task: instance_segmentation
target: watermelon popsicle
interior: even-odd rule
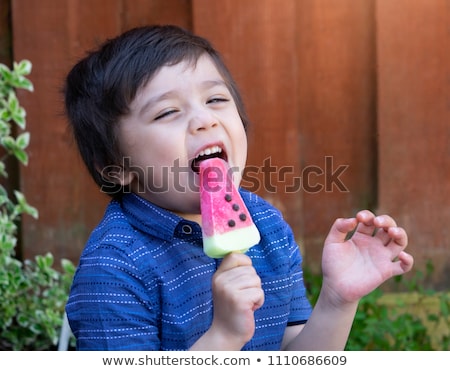
[[[212,258],[221,258],[232,252],[238,252],[245,253],[248,249],[256,244],[260,241],[260,234],[252,219],[250,214],[232,180],[232,175],[227,163],[223,160],[219,158],[211,158],[200,162],[200,185],[201,213],[203,237],[203,247],[205,254]]]

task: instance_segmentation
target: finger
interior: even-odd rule
[[[399,246],[403,248],[407,246],[408,242],[408,237],[406,232],[403,228],[399,227],[390,227],[387,232],[388,235],[391,239],[392,243],[394,243]]]
[[[404,251],[403,251],[399,253],[398,257],[402,271],[405,272],[407,272],[411,270],[414,264],[414,260],[413,256],[408,253]]]
[[[241,253],[230,253],[224,257],[218,269],[218,271],[222,271],[221,272],[225,271],[241,266],[252,266],[252,262],[250,258],[246,255]]]
[[[382,243],[382,244],[386,246],[392,241],[392,237],[389,235],[388,231],[382,228],[381,228],[376,231],[375,237],[379,239]]]
[[[229,275],[229,282],[233,282],[236,287],[240,289],[257,288],[261,288],[261,280],[255,269],[253,267],[245,266],[240,266],[233,269],[233,275],[231,278]]]
[[[255,269],[251,264],[251,259],[244,255],[236,252],[236,255],[241,255],[245,258],[238,256],[233,257],[231,256],[222,262],[218,269],[213,276],[213,283],[214,290],[224,291],[235,290],[242,290],[252,288],[261,288],[261,280]]]
[[[260,308],[263,304],[265,299],[264,291],[260,288],[253,288],[255,289],[248,290],[246,291],[246,295],[251,301],[253,303],[252,310],[255,311]]]
[[[375,231],[375,226],[374,222],[375,216],[373,213],[368,210],[364,210],[357,213],[356,217],[358,224],[356,228],[356,232],[362,233],[368,235],[373,235]]]
[[[345,241],[348,233],[352,232],[355,228],[357,223],[355,218],[338,218],[333,224],[330,230],[326,239],[326,243],[341,243]]]
[[[381,228],[386,229],[390,227],[396,227],[397,225],[395,221],[391,216],[387,215],[378,215],[380,216],[376,216],[373,221],[375,226],[378,228]]]
[[[395,275],[400,275],[410,271],[412,268],[414,264],[414,260],[413,256],[404,251],[401,251],[398,255],[398,259],[394,264],[393,272],[391,272]]]
[[[378,231],[377,235],[384,244],[390,251],[392,261],[397,261],[399,252],[403,251],[407,245],[408,239],[406,232],[403,228],[397,227],[391,227],[386,230],[388,231],[382,230]]]
[[[376,232],[375,236],[380,239],[383,244],[387,246],[392,240],[394,237],[395,239],[395,234],[389,233],[389,229],[397,226],[397,225],[394,219],[388,215],[381,215],[374,218],[374,224],[378,230]]]

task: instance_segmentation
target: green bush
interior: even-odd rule
[[[421,272],[417,272],[413,278],[408,280],[401,276],[395,277],[396,285],[394,292],[383,292],[382,288],[378,288],[368,295],[361,299],[358,308],[345,350],[358,351],[376,350],[383,351],[393,350],[397,351],[408,350],[418,351],[425,350],[450,350],[450,319],[449,315],[450,307],[450,293],[425,289],[425,275]],[[305,269],[304,273],[311,302],[315,305],[321,286],[321,275],[316,275]],[[427,275],[432,273],[433,268],[430,262],[427,269]]]
[[[36,256],[34,260],[21,261],[15,257],[17,244],[18,225],[23,214],[28,214],[35,218],[39,218],[37,209],[28,204],[24,195],[19,190],[13,190],[15,198],[11,199],[6,188],[0,184],[0,333],[0,350],[44,350],[54,348],[57,344],[69,288],[75,269],[73,264],[68,260],[61,260],[62,274],[53,268],[53,256],[49,253],[44,256]],[[30,134],[24,131],[26,126],[26,111],[19,103],[14,89],[24,89],[33,92],[33,85],[25,76],[31,72],[31,63],[27,60],[15,64],[11,71],[6,65],[0,64],[0,143],[4,154],[0,161],[0,178],[8,178],[5,161],[8,156],[12,156],[23,165],[28,165],[28,156],[26,150],[30,140]],[[19,135],[14,135],[18,131],[22,131]]]

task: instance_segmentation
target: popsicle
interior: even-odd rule
[[[232,174],[227,163],[223,160],[219,158],[211,158],[201,162],[199,166],[200,170],[200,187],[201,211],[203,238],[203,247],[205,254],[212,258],[221,258],[232,252],[239,252],[244,253],[251,247],[257,244],[260,240],[260,234],[252,219],[250,214],[232,180]]]

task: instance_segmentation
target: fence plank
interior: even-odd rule
[[[28,58],[33,62],[33,71],[30,77],[35,86],[35,93],[20,96],[28,114],[28,128],[31,133],[31,143],[29,148],[30,166],[21,169],[22,188],[30,203],[41,211],[38,221],[26,216],[23,220],[22,232],[23,238],[22,247],[24,258],[51,251],[57,260],[63,257],[76,262],[91,230],[99,220],[109,199],[100,192],[85,170],[67,131],[63,110],[61,90],[65,75],[76,60],[104,40],[148,20],[148,23],[169,22],[177,22],[184,26],[190,25],[189,1],[152,1],[150,6],[145,7],[145,1],[138,4],[121,0],[93,0],[88,2],[81,0],[60,1],[56,0],[31,1],[27,0],[12,1],[14,45],[14,54],[16,59]]]
[[[96,42],[117,32],[120,28],[120,23],[117,17],[120,1],[93,1],[88,8],[83,3],[76,1],[63,2],[51,0],[35,1],[19,0],[12,3],[13,18],[14,52],[15,59],[27,58],[33,62],[33,69],[31,77],[35,87],[34,93],[23,95],[23,103],[27,111],[27,127],[31,134],[31,143],[29,149],[30,161],[28,167],[21,168],[21,177],[22,189],[31,204],[40,210],[40,218],[36,220],[25,216],[22,225],[22,250],[25,258],[51,251],[57,260],[62,257],[77,261],[82,247],[90,230],[103,212],[105,198],[87,175],[69,138],[63,113],[61,89],[64,77],[72,63]],[[99,14],[103,15],[102,22],[98,22]]]
[[[282,210],[300,242],[304,242],[308,265],[318,267],[324,238],[335,217],[351,214],[355,209],[373,204],[375,196],[374,176],[376,153],[374,145],[375,105],[373,2],[331,1],[227,1],[226,6],[204,0],[197,0],[193,2],[194,29],[212,39],[225,56],[241,87],[254,125],[251,134],[249,164],[268,169],[264,161],[269,159],[278,173],[271,176],[264,170],[260,173],[258,193],[267,198]],[[315,178],[313,173],[338,170],[341,165],[350,167],[340,178],[350,192],[342,192],[323,174]],[[303,188],[293,187],[303,175]]]
[[[395,1],[377,0],[377,18],[378,28],[377,37],[379,74],[378,78],[379,144],[379,202],[380,211],[392,213],[407,230],[410,238],[409,248],[415,255],[417,269],[424,270],[427,259],[432,259],[436,272],[436,288],[448,288],[450,284],[450,236],[448,224],[450,220],[450,3],[445,0],[401,0]]]
[[[237,82],[241,89],[252,123],[249,133],[249,152],[247,164],[248,175],[244,177],[243,186],[263,196],[282,210],[286,218],[294,228],[298,227],[301,214],[301,197],[299,192],[286,192],[285,188],[299,172],[300,166],[297,111],[295,99],[297,91],[295,50],[296,0],[284,0],[277,2],[269,0],[251,0],[245,1],[233,0],[225,2],[212,2],[205,0],[194,0],[193,5],[193,27],[196,32],[209,38],[223,55]],[[280,174],[286,178],[284,182],[279,181]]]
[[[309,255],[306,260],[310,266],[320,269],[320,260],[324,239],[335,218],[353,216],[357,210],[364,208],[373,208],[376,198],[376,154],[375,131],[376,118],[375,105],[375,53],[373,1],[356,1],[349,0],[339,1],[322,0],[318,1],[301,1],[297,13],[298,18],[297,43],[299,94],[297,100],[300,112],[299,119],[303,169],[310,167],[323,169],[323,175],[307,177],[308,172],[304,173],[304,206],[303,213],[305,242]]]

